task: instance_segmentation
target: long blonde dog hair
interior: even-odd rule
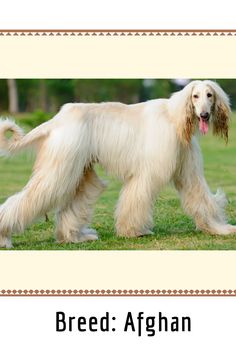
[[[117,103],[84,104],[70,103],[65,105],[54,118],[26,134],[11,120],[0,120],[0,153],[5,154],[15,153],[25,148],[36,147],[37,156],[32,176],[23,190],[7,199],[0,207],[0,246],[11,247],[11,233],[20,232],[37,217],[46,213],[51,209],[56,209],[56,233],[58,242],[77,242],[97,239],[98,235],[90,226],[93,205],[105,186],[94,170],[94,163],[99,162],[107,172],[118,177],[124,182],[115,213],[117,234],[123,236],[138,236],[152,233],[153,222],[152,217],[152,209],[157,195],[167,183],[172,181],[179,192],[185,211],[193,217],[198,228],[213,234],[228,234],[236,231],[236,227],[227,223],[224,209],[226,202],[224,194],[219,191],[214,195],[210,191],[203,174],[203,166],[200,149],[194,136],[201,120],[205,127],[211,125],[214,133],[228,140],[228,132],[230,111],[229,100],[226,94],[214,81],[193,81],[182,90],[174,94],[168,99],[157,99],[138,104],[128,105]],[[198,112],[209,110],[209,121],[203,121]],[[14,134],[10,140],[4,136],[9,129]],[[199,95],[199,100],[194,99]]]

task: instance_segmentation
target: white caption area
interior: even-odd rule
[[[231,351],[235,344],[235,332],[236,298],[231,297],[108,297],[0,297],[1,307],[0,324],[1,340],[1,351],[8,352],[66,352],[125,352],[132,349],[133,352],[192,352],[213,352]],[[56,332],[56,315],[57,311],[62,311],[68,316],[83,316],[88,318],[95,315],[98,319],[109,313],[109,332],[78,332],[75,320],[74,321],[74,331]],[[159,312],[170,319],[174,316],[191,316],[191,332],[156,332],[155,336],[149,337],[146,331],[146,316],[158,316]],[[131,312],[136,331],[132,333],[131,326],[127,333],[123,331],[128,312]],[[138,318],[139,311],[144,318],[140,320],[141,330],[141,337],[138,336]],[[116,316],[116,320],[111,319]]]
[[[113,29],[156,29],[181,29],[186,28],[199,29],[208,28],[231,29],[235,28],[235,0],[225,0],[219,3],[211,1],[199,0],[195,3],[188,0],[168,1],[144,0],[146,1],[118,0],[102,0],[98,1],[90,0],[83,1],[73,0],[67,0],[66,2],[42,0],[23,0],[19,1],[11,0],[6,1],[2,1],[0,16],[1,29],[5,28],[20,29],[24,28],[37,29],[77,29]]]

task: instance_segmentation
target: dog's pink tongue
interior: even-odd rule
[[[201,133],[203,134],[207,134],[208,130],[208,123],[201,118],[200,117],[199,128]]]

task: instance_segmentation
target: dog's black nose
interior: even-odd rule
[[[205,120],[209,120],[210,115],[209,114],[208,112],[202,112],[201,114],[200,112],[200,117]]]

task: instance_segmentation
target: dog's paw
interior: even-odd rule
[[[77,236],[78,242],[80,242],[93,241],[98,240],[99,237],[97,231],[95,229],[84,227],[80,232]]]
[[[91,233],[88,232],[84,233],[80,233],[77,237],[77,242],[81,242],[92,241],[98,240],[99,237],[98,236],[97,232],[95,233]]]
[[[138,231],[132,231],[134,230],[122,232],[122,231],[117,232],[117,236],[120,237],[130,238],[141,237],[150,235],[154,235],[154,232],[149,229],[148,230]]]
[[[233,225],[228,224],[224,225],[219,225],[217,228],[210,230],[210,233],[214,235],[225,235],[236,234],[236,225]]]
[[[12,242],[10,238],[2,237],[0,235],[0,248],[5,248],[9,249],[13,247]]]
[[[236,225],[228,225],[228,228],[229,234],[233,234],[236,233]]]
[[[62,231],[57,231],[56,235],[57,241],[57,242],[61,244],[72,243],[77,243],[89,241],[93,241],[98,239],[99,238],[97,233],[96,230],[84,227],[80,231],[74,230],[67,230],[67,232],[65,233],[60,232]]]
[[[92,234],[97,235],[97,231],[95,229],[91,228],[84,227],[83,229],[82,227],[81,234],[87,235],[85,234]]]
[[[153,235],[156,234],[151,230],[149,229],[147,230],[141,233],[144,233],[139,236]]]

